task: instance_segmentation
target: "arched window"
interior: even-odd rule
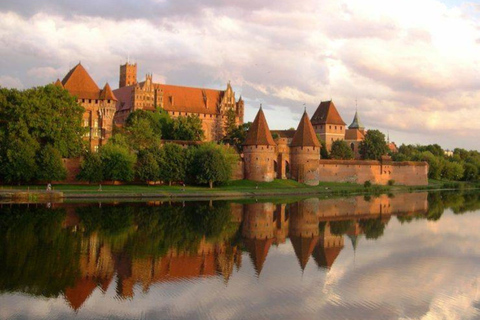
[[[355,148],[353,141],[350,146],[351,146],[352,151],[354,151],[354,146]]]

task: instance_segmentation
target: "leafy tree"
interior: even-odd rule
[[[138,156],[138,160],[136,166],[136,174],[139,179],[140,180],[148,183],[150,181],[157,181],[159,178],[159,166],[155,157],[153,153],[146,150],[144,150],[139,152]]]
[[[385,138],[384,134],[377,130],[368,130],[363,141],[359,144],[360,153],[363,159],[370,160],[380,160],[382,156],[388,153],[388,147]]]
[[[477,166],[476,166],[473,164],[469,163],[465,163],[464,166],[464,171],[463,180],[467,181],[471,181],[478,180],[478,175],[479,175]]]
[[[443,177],[448,180],[455,180],[457,181],[463,178],[464,174],[464,170],[463,166],[459,163],[455,162],[446,161],[443,166],[442,173]]]
[[[31,181],[35,176],[38,167],[35,160],[37,151],[39,148],[37,142],[27,135],[26,137],[21,138],[19,137],[8,142],[0,169],[1,177],[2,175],[4,181],[10,183],[15,182],[19,183]]]
[[[196,115],[189,115],[185,117],[181,116],[173,120],[172,130],[173,134],[173,140],[197,141],[201,141],[204,137],[204,132],[202,126],[202,122],[200,118]]]
[[[330,230],[332,234],[337,235],[342,235],[347,233],[349,229],[353,226],[353,221],[351,220],[346,220],[342,221],[331,221],[330,224]]]
[[[326,142],[321,139],[319,134],[316,134],[317,138],[320,143],[321,147],[320,148],[320,158],[323,159],[329,159],[330,157],[326,144]]]
[[[426,161],[429,165],[429,168],[428,177],[432,179],[441,179],[442,177],[442,173],[445,161],[441,158],[438,158],[433,155],[430,151],[423,151],[416,160]]]
[[[103,181],[103,168],[102,161],[100,157],[99,153],[93,152],[89,152],[85,154],[85,155],[81,163],[79,175],[78,174],[77,178],[84,181],[88,181],[90,183],[95,182],[99,182]]]
[[[195,182],[200,184],[204,184],[208,183],[209,187],[212,188],[214,183],[222,183],[227,181],[230,179],[232,172],[232,167],[236,158],[231,151],[224,147],[211,143],[206,143],[193,150],[189,167],[190,175]]]
[[[136,162],[136,156],[127,149],[119,145],[108,143],[100,149],[100,157],[102,161],[104,178],[107,180],[118,181],[132,181],[134,178],[134,166]]]
[[[160,157],[159,162],[159,178],[164,181],[168,182],[170,186],[172,182],[177,181],[185,181],[186,159],[186,154],[184,149],[180,145],[171,143],[166,143],[161,149]]]
[[[331,150],[330,153],[330,157],[333,159],[342,159],[346,160],[355,158],[354,157],[354,153],[347,143],[343,140],[335,140],[332,144]]]
[[[143,150],[151,146],[160,144],[161,134],[155,131],[152,127],[152,122],[147,118],[143,118],[137,117],[132,119],[126,127],[125,126],[127,140],[129,147],[133,150]]]
[[[40,151],[38,158],[38,164],[37,179],[41,181],[49,181],[47,182],[65,180],[67,172],[63,164],[62,158],[60,152],[51,145],[48,145]]]
[[[253,123],[250,122],[239,125],[232,130],[231,131],[227,131],[227,134],[224,139],[224,143],[228,143],[230,145],[235,147],[238,151],[242,151],[243,145],[245,141],[248,131]]]

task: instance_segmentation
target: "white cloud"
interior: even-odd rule
[[[163,75],[156,80],[177,84],[223,88],[228,80],[247,101],[247,120],[252,120],[259,104],[248,101],[261,101],[279,113],[288,110],[286,116],[268,119],[271,127],[279,128],[292,126],[285,117],[299,118],[305,102],[310,112],[322,100],[333,98],[345,121],[349,123],[354,111],[356,98],[363,122],[369,127],[393,130],[398,141],[427,143],[432,140],[451,148],[458,145],[480,148],[473,137],[480,135],[477,121],[480,117],[480,85],[477,78],[480,73],[480,24],[473,5],[447,6],[436,0],[408,0],[394,3],[379,0],[328,2],[282,0],[272,6],[256,1],[222,3],[215,1],[193,4],[186,1],[153,1],[149,10],[132,5],[130,19],[124,11],[126,4],[116,12],[92,13],[85,9],[68,10],[61,4],[52,5],[55,15],[39,8],[29,16],[17,8],[18,12],[0,9],[0,53],[4,58],[0,65],[5,76],[18,78],[26,86],[45,84],[67,73],[68,69],[81,60],[101,87],[105,81],[118,83],[118,65],[130,56],[139,63],[139,79],[146,72]],[[448,129],[450,136],[439,135]]]

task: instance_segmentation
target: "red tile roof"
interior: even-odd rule
[[[219,114],[219,110],[218,107],[224,95],[224,91],[218,90],[179,86],[162,84],[154,84],[155,88],[163,90],[163,99],[164,109],[167,111],[177,111],[204,114]]]
[[[353,129],[347,129],[345,133],[345,140],[362,141],[364,140],[365,135],[363,130]]]
[[[332,101],[322,101],[312,117],[312,124],[316,125],[321,124],[329,124],[344,125],[346,124],[341,117]]]
[[[321,243],[317,245],[313,253],[313,255],[314,259],[319,267],[321,267],[330,269],[343,248],[343,245],[338,247],[329,247],[325,248],[323,244]]]
[[[128,110],[132,108],[132,96],[135,85],[131,85],[116,89],[113,92],[114,94],[117,99],[117,103],[116,107],[117,111]]]
[[[69,72],[62,81],[64,88],[68,90],[71,94],[76,96],[81,99],[99,99],[100,89],[82,65],[79,63],[72,69]]]
[[[262,108],[260,108],[255,119],[250,128],[247,135],[244,145],[261,145],[274,146],[276,145],[274,141],[270,131],[264,114]]]
[[[244,242],[246,248],[249,253],[257,275],[261,275],[260,274],[263,268],[269,249],[273,242],[273,239],[245,239]]]
[[[111,89],[108,83],[106,83],[103,89],[100,94],[100,99],[105,100],[112,100],[117,101],[117,99]]]
[[[303,147],[307,146],[316,147],[320,147],[320,144],[318,140],[315,132],[308,116],[306,112],[304,112],[296,131],[292,141],[290,145],[292,147],[299,147],[299,146]]]

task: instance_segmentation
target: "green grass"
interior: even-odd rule
[[[430,180],[428,186],[402,186],[398,185],[390,186],[381,186],[375,185],[367,189],[362,185],[351,183],[322,182],[317,186],[310,186],[291,180],[275,180],[271,182],[257,182],[246,180],[236,180],[210,189],[206,186],[187,186],[184,188],[178,185],[170,186],[158,186],[136,185],[129,184],[125,185],[102,185],[102,192],[98,191],[98,184],[86,185],[77,185],[61,184],[53,186],[53,190],[62,192],[66,195],[84,194],[92,196],[98,195],[107,196],[126,195],[148,197],[148,195],[170,197],[181,196],[198,197],[231,196],[239,197],[246,196],[276,196],[289,195],[298,196],[312,194],[337,195],[344,196],[352,194],[377,194],[448,188],[457,188],[459,189],[475,187],[475,185],[455,182],[450,182],[434,180]],[[0,186],[0,192],[4,189],[16,189],[18,190],[45,191],[45,185],[32,185],[30,186]]]

